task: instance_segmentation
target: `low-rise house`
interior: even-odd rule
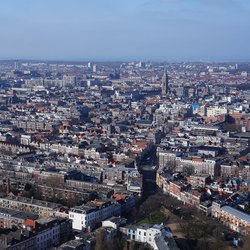
[[[125,225],[127,220],[124,218],[112,216],[112,217],[103,221],[102,222],[102,227],[111,227],[115,229],[120,229],[118,228]]]
[[[171,229],[162,225],[157,225],[157,224],[152,226],[148,225],[138,225],[140,226],[133,225],[122,227],[121,226],[120,230],[125,236],[126,234],[127,239],[143,243],[147,243],[154,249],[161,249],[163,248],[158,248],[156,242],[156,237],[161,236],[169,238],[172,238],[173,236]]]

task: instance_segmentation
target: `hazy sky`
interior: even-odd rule
[[[250,0],[0,0],[0,59],[42,59],[87,60],[170,60],[250,60]]]

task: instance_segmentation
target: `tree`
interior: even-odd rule
[[[191,220],[183,222],[180,225],[181,230],[186,237],[190,239],[194,239],[198,240],[207,237],[209,234],[211,237],[212,233],[212,230],[213,226],[205,222],[196,220],[190,221]]]
[[[89,196],[89,201],[90,201],[94,200],[98,198],[98,193],[95,191],[94,191],[90,193]]]
[[[34,186],[29,183],[26,183],[23,192],[22,190],[22,195],[23,197],[32,198],[32,197],[38,199],[36,196],[37,195],[40,193],[37,193]]]
[[[79,205],[79,203],[82,201],[79,201],[75,195],[69,195],[71,196],[67,199],[66,203],[68,207],[73,207]]]
[[[60,185],[60,183],[58,177],[54,176],[50,176],[46,181],[47,185],[51,186],[53,188],[61,186]]]
[[[191,175],[194,174],[194,167],[192,166],[184,166],[183,168],[183,172],[187,173],[187,175]]]
[[[123,246],[123,250],[129,250],[129,242],[127,241],[125,241]]]
[[[216,237],[214,242],[212,242],[210,249],[213,250],[221,250],[225,249],[225,242],[224,242],[218,237]]]
[[[248,250],[250,245],[250,236],[248,236],[245,240],[242,248],[240,249],[244,250]]]
[[[167,165],[169,172],[171,173],[175,172],[177,165],[176,166],[176,161],[169,161]]]
[[[100,229],[96,231],[96,241],[95,250],[102,250],[107,249],[106,234],[106,233],[105,229],[101,228]]]
[[[107,234],[105,229],[103,228],[99,228],[96,232],[96,241],[95,250],[115,250],[113,249],[121,250],[125,249],[126,243],[124,240],[117,237],[113,239],[107,239]]]

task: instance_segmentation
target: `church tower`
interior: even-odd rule
[[[165,68],[164,73],[162,79],[162,96],[165,97],[168,95],[169,89],[169,85],[168,87],[169,81],[168,76]]]

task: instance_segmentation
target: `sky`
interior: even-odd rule
[[[0,59],[74,60],[97,60],[104,61],[111,60],[192,61],[250,61],[250,0],[245,0],[0,0]]]

